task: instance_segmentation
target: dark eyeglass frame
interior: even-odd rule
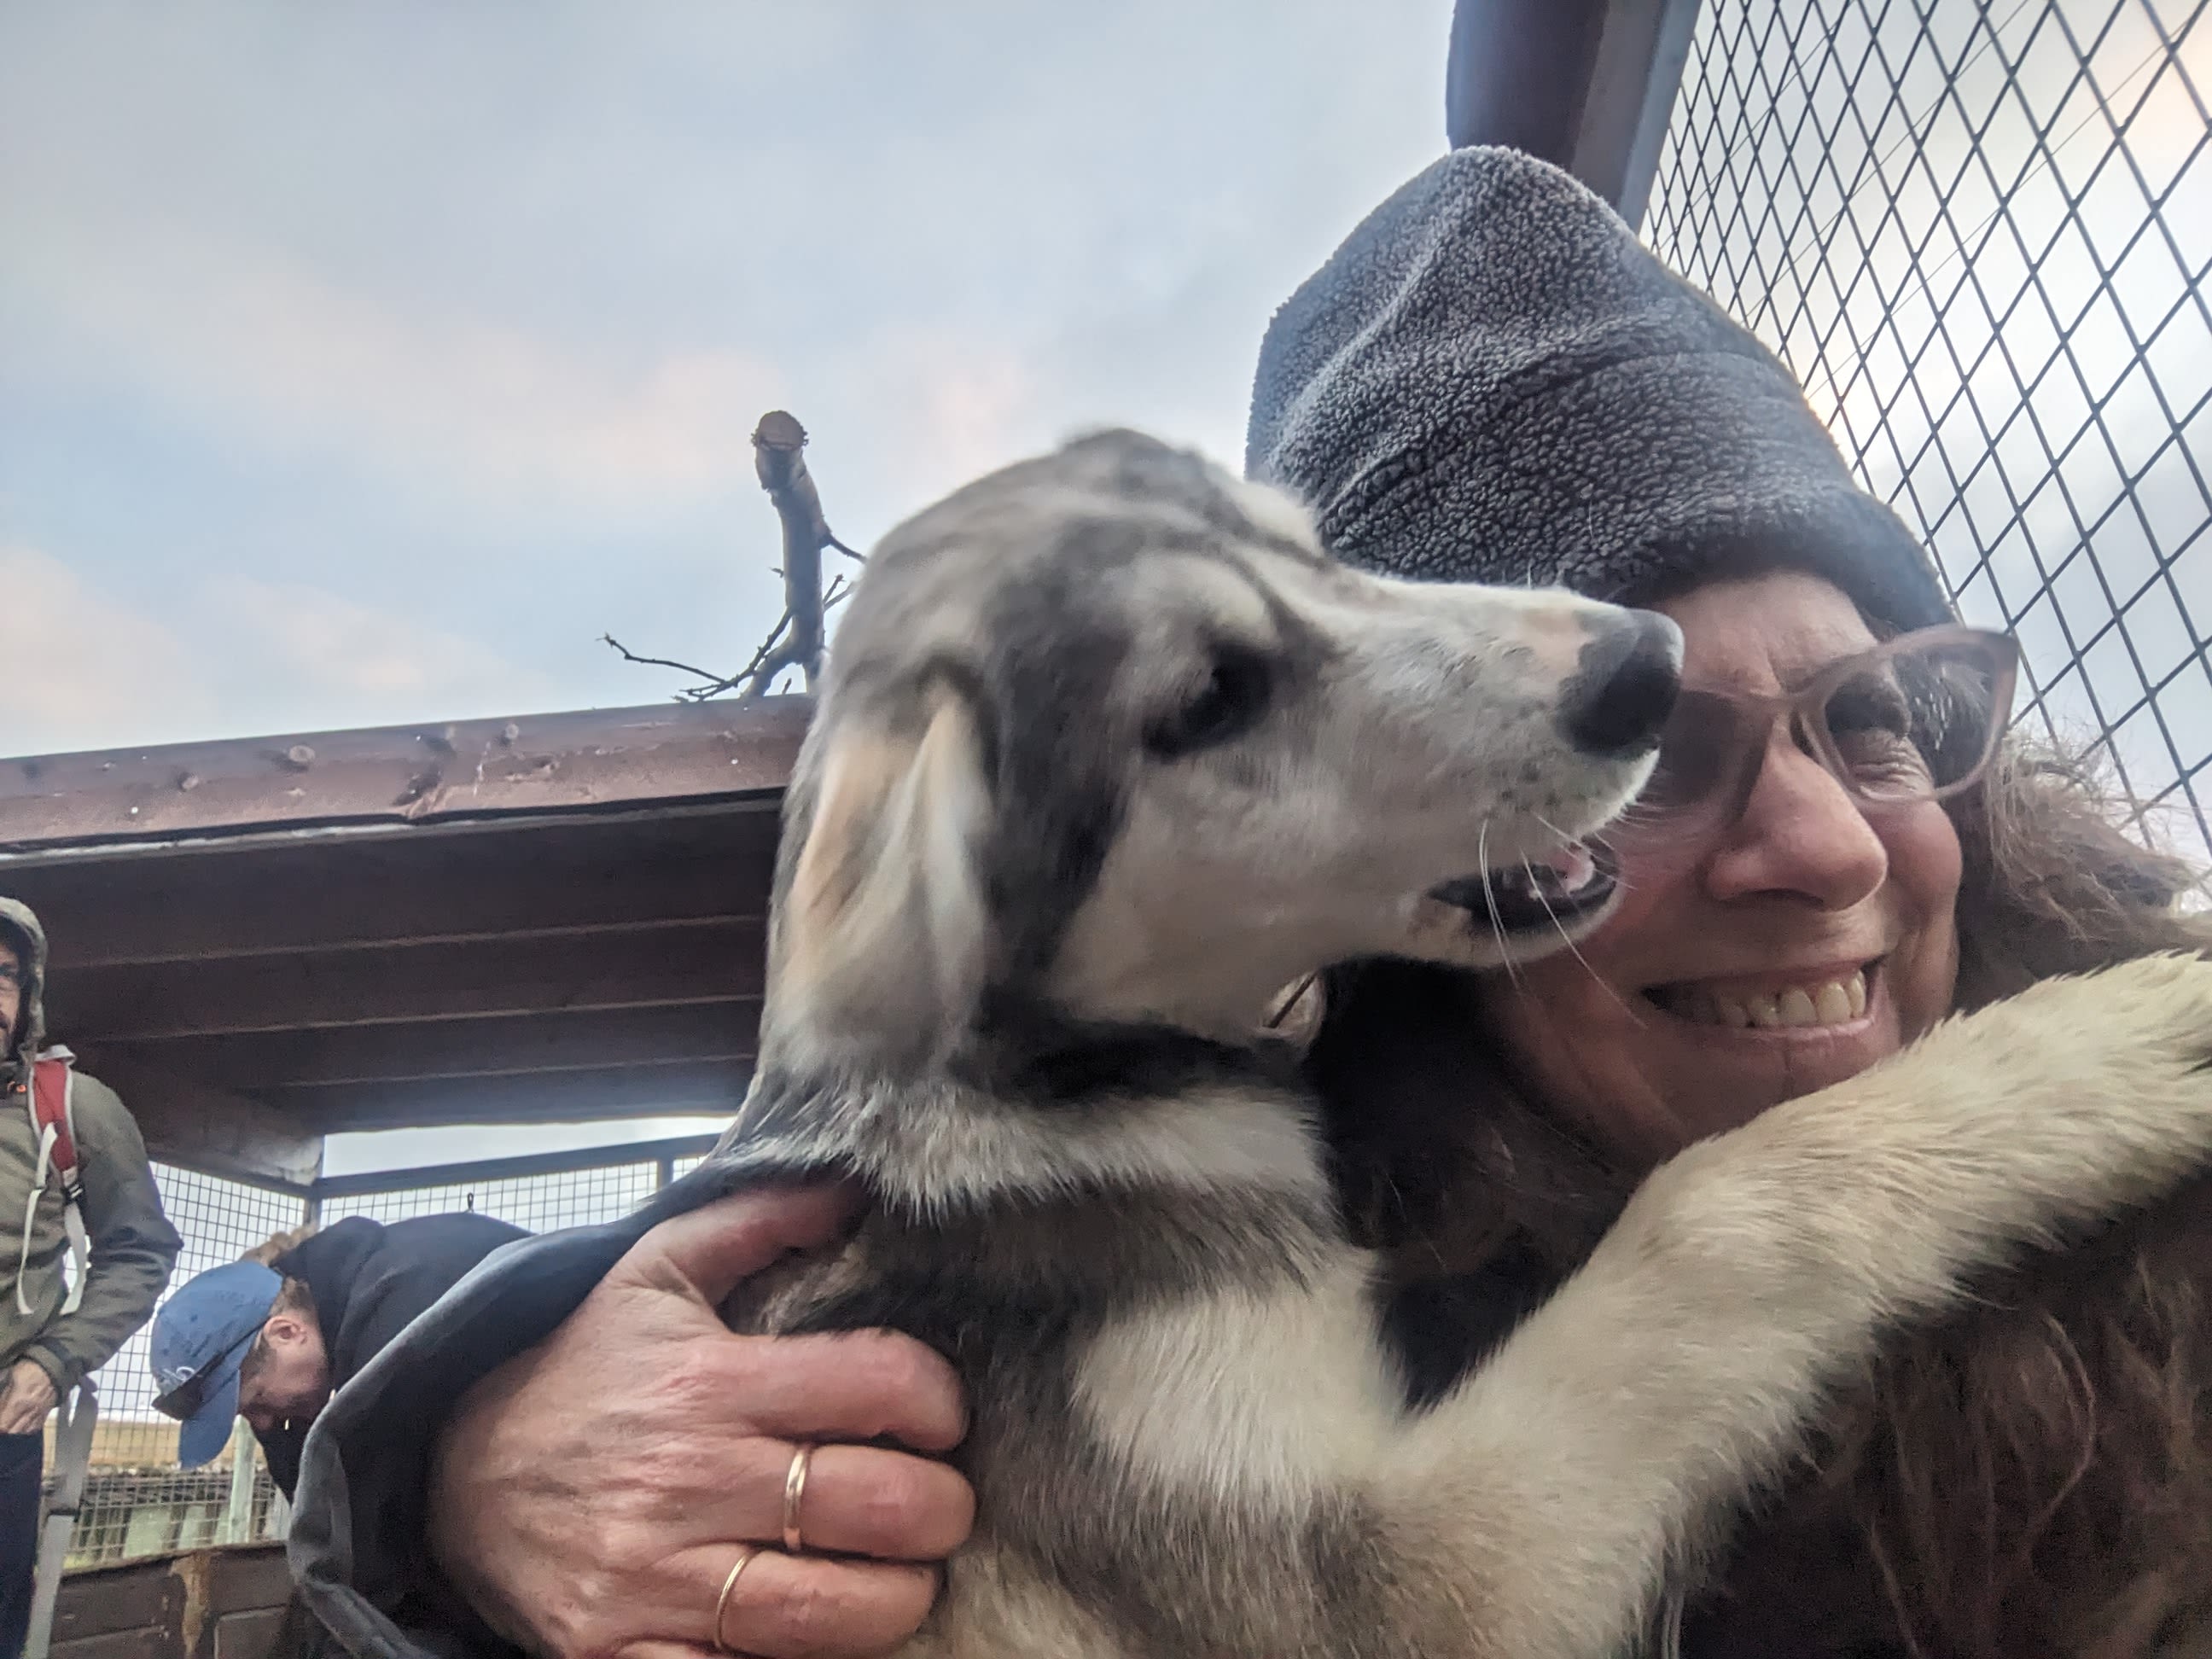
[[[195,1415],[205,1402],[213,1379],[233,1355],[253,1343],[259,1336],[264,1327],[258,1324],[246,1335],[221,1351],[176,1389],[155,1399],[152,1403],[156,1410],[175,1420],[186,1421]]]
[[[2020,658],[2018,642],[2009,635],[1960,625],[1942,625],[1902,633],[1868,650],[1830,662],[1795,688],[1771,694],[1692,686],[1683,688],[1669,724],[1704,711],[1722,710],[1741,740],[1738,775],[1708,791],[1697,804],[1653,809],[1632,804],[1619,828],[1629,839],[1707,833],[1740,820],[1764,772],[1775,726],[1786,720],[1796,739],[1863,811],[1881,811],[1949,799],[1979,783],[2001,745],[2016,688]],[[1987,652],[1991,667],[1990,709],[1983,749],[1954,779],[1905,796],[1870,793],[1860,785],[1836,744],[1825,713],[1831,698],[1851,679],[1902,654],[1935,651],[1948,646]],[[1741,740],[1753,732],[1758,740]]]

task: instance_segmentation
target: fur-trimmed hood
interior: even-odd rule
[[[0,1048],[0,1075],[14,1066],[22,1055],[37,1054],[43,1041],[43,993],[46,975],[47,943],[43,926],[30,907],[20,901],[0,895],[0,942],[9,945],[21,958],[26,973],[22,1011],[13,1034]]]

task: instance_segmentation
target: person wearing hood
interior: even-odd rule
[[[28,1620],[36,1560],[46,1417],[61,1399],[112,1357],[148,1319],[173,1268],[182,1242],[165,1215],[139,1130],[113,1090],[75,1069],[65,1049],[44,1046],[43,997],[47,956],[46,934],[34,912],[18,901],[0,896],[0,1267],[8,1280],[0,1291],[0,1656],[20,1651]]]
[[[387,1224],[353,1216],[303,1237],[277,1239],[247,1258],[204,1272],[180,1286],[161,1308],[150,1334],[149,1363],[159,1389],[155,1407],[181,1423],[177,1460],[184,1468],[200,1468],[218,1455],[229,1440],[234,1419],[244,1418],[258,1439],[272,1481],[289,1500],[295,1495],[301,1449],[313,1420],[330,1398],[413,1320],[495,1250],[528,1234],[492,1217],[465,1212],[415,1218]],[[408,1442],[395,1442],[394,1455],[407,1455]]]
[[[1651,788],[1613,836],[1626,898],[1579,947],[1504,975],[1357,963],[1328,975],[1306,1065],[1327,1108],[1347,1215],[1385,1263],[1384,1310],[1416,1401],[1457,1377],[1577,1267],[1647,1171],[1692,1141],[1876,1064],[1942,1019],[2048,978],[2160,951],[2212,949],[2212,925],[2176,904],[2195,873],[2129,841],[2084,776],[2006,738],[2014,646],[1958,626],[1934,565],[1896,515],[1860,489],[1782,363],[1716,305],[1661,265],[1603,202],[1561,171],[1511,151],[1473,149],[1443,158],[1381,205],[1273,320],[1258,367],[1246,465],[1303,495],[1339,557],[1418,580],[1553,583],[1668,613],[1684,631],[1686,688]],[[714,1314],[737,1278],[835,1236],[845,1198],[830,1190],[720,1198],[712,1163],[629,1219],[525,1246],[434,1310],[331,1409],[308,1451],[294,1549],[313,1610],[357,1654],[644,1651],[858,1654],[889,1649],[927,1613],[936,1562],[964,1535],[973,1497],[931,1456],[957,1439],[964,1405],[944,1364],[901,1337],[739,1338]],[[2212,1624],[2212,1183],[1996,1282],[1941,1328],[1907,1332],[1823,1429],[1806,1476],[1755,1515],[1715,1576],[1668,1585],[1670,1650],[1686,1658],[1961,1659],[2203,1652]],[[380,1480],[378,1447],[434,1418],[444,1431],[428,1483]],[[418,1617],[428,1580],[458,1588],[467,1611]],[[1900,702],[1899,684],[1958,686],[1959,696]],[[731,1607],[731,1561],[754,1559]]]

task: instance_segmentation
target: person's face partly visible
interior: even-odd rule
[[[273,1316],[267,1322],[253,1363],[241,1379],[237,1413],[258,1433],[266,1433],[287,1421],[312,1420],[332,1392],[327,1355],[317,1325],[289,1313]]]
[[[16,952],[5,943],[0,943],[0,1060],[4,1060],[14,1042],[23,1002],[25,968]]]
[[[1778,721],[1756,788],[1739,821],[1693,846],[1639,852],[1632,836],[1622,850],[1625,896],[1617,913],[1580,946],[1486,982],[1485,1006],[1519,1075],[1537,1097],[1579,1123],[1613,1154],[1639,1166],[1662,1159],[1693,1139],[1745,1122],[1769,1106],[1850,1077],[1924,1031],[1950,1009],[1957,969],[1955,904],[1961,873],[1960,842],[1942,805],[1929,802],[1865,812]],[[1838,588],[1809,575],[1778,574],[1705,586],[1660,607],[1684,629],[1686,684],[1771,694],[1875,641],[1854,605]],[[1787,1022],[1773,1028],[1731,1023],[1735,1010],[1754,1009]]]

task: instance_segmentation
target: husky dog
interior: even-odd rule
[[[1409,1408],[1370,1292],[1374,1264],[1346,1239],[1325,1172],[1316,1108],[1286,1057],[1250,1036],[1271,993],[1324,963],[1378,954],[1487,966],[1589,930],[1609,912],[1613,876],[1577,843],[1620,810],[1644,781],[1678,673],[1680,635],[1664,620],[1557,592],[1407,585],[1334,566],[1294,504],[1138,434],[1098,434],[971,484],[891,532],[860,582],[788,799],[757,1079],[722,1154],[759,1178],[856,1176],[872,1201],[841,1247],[749,1285],[727,1316],[750,1331],[900,1328],[948,1355],[969,1386],[975,1417],[960,1460],[979,1492],[978,1522],[910,1656],[1606,1659],[1634,1648],[1668,1572],[1693,1571],[1738,1504],[1792,1452],[1828,1385],[1869,1355],[1889,1322],[1941,1312],[1971,1273],[2168,1190],[2212,1149],[2212,965],[2169,957],[2062,982],[1941,1029],[1898,1060],[1687,1150],[1652,1176],[1584,1268],[1489,1360],[1429,1408]],[[1495,915],[1451,902],[1489,878]],[[2120,1080],[2086,1098],[2079,1076]]]

